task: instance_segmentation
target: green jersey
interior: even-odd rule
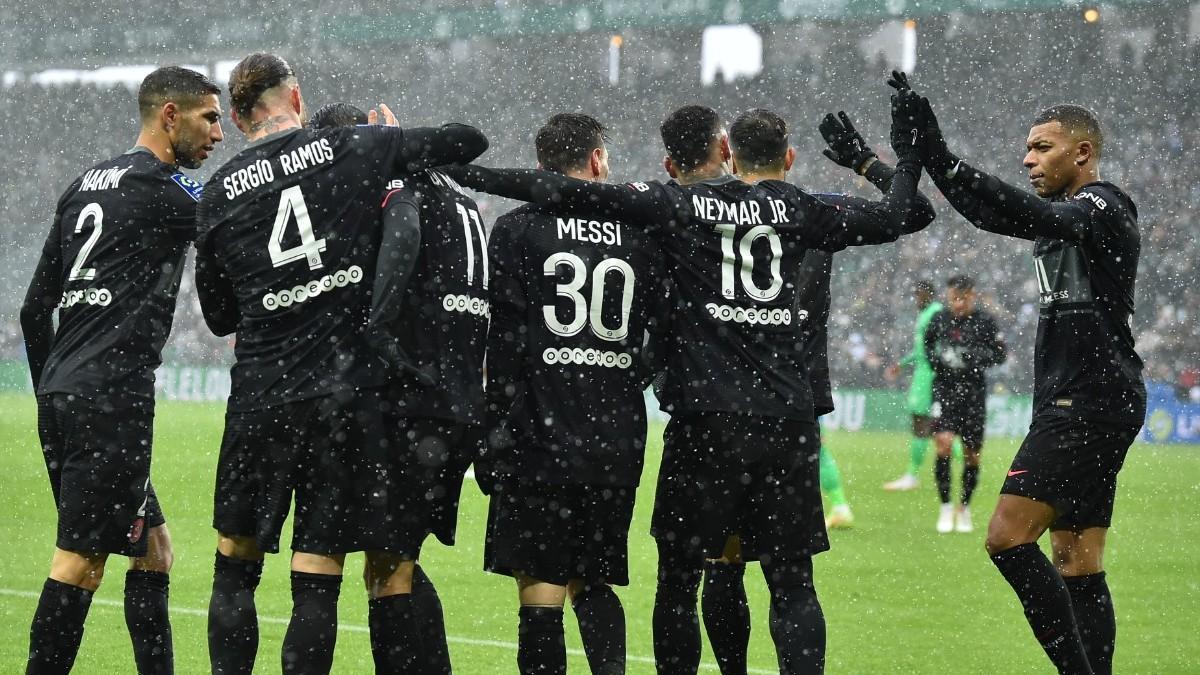
[[[913,378],[909,389],[908,404],[911,413],[915,415],[928,416],[930,412],[932,397],[933,370],[927,359],[924,347],[925,332],[932,318],[944,308],[939,302],[933,302],[918,314],[915,326],[912,351],[900,361],[900,365],[913,367]]]

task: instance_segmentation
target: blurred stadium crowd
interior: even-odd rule
[[[844,109],[886,160],[887,58],[862,47],[870,29],[850,21],[821,26],[758,27],[764,38],[763,72],[754,79],[700,86],[696,31],[657,31],[625,34],[626,54],[617,85],[608,83],[608,35],[582,34],[403,44],[367,50],[325,44],[313,54],[286,48],[311,109],[338,99],[366,107],[382,101],[394,106],[404,125],[458,120],[482,127],[493,143],[482,163],[494,166],[532,166],[532,134],[548,115],[569,109],[592,113],[611,128],[612,180],[665,179],[657,123],[672,109],[691,102],[711,105],[729,117],[750,106],[775,109],[789,121],[798,157],[790,178],[809,191],[873,195],[873,188],[822,157],[817,124],[825,113]],[[1021,162],[1029,120],[1038,109],[1060,102],[1076,102],[1097,110],[1108,131],[1101,175],[1129,192],[1139,207],[1143,243],[1134,331],[1151,380],[1176,384],[1182,395],[1200,398],[1200,337],[1197,333],[1200,221],[1200,165],[1189,157],[1200,142],[1200,51],[1189,39],[1188,14],[1147,12],[1136,35],[1083,24],[1074,10],[1037,18],[960,16],[922,20],[915,80],[930,95],[955,152],[1017,185],[1027,184]],[[925,179],[940,216],[928,230],[891,246],[836,255],[830,355],[838,387],[883,386],[883,370],[909,349],[914,311],[908,290],[921,277],[939,283],[957,272],[975,276],[989,309],[999,317],[1014,356],[993,377],[999,388],[1028,393],[1037,310],[1031,246],[977,231],[951,210]],[[79,85],[47,86],[9,81],[0,102],[6,129],[0,135],[0,209],[5,223],[0,229],[0,359],[24,358],[16,312],[62,188],[92,163],[126,149],[135,137],[135,100],[129,88]],[[229,362],[229,342],[208,335],[187,274],[166,359],[191,365]],[[244,144],[231,122],[225,143],[199,174],[204,178]],[[489,223],[513,204],[480,196]]]

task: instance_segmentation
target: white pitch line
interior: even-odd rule
[[[516,651],[518,647],[517,643],[495,640],[490,640],[447,635],[447,642],[457,644],[505,649],[511,651]],[[208,610],[170,605],[170,613],[205,618],[209,615]],[[40,598],[40,593],[23,590],[0,588],[0,596],[8,596],[35,599]],[[354,633],[369,633],[369,627],[355,624],[339,622],[337,630]],[[262,623],[286,625],[291,621],[287,618],[258,615],[258,621]],[[123,609],[123,602],[101,598],[93,598],[92,604]],[[651,664],[656,663],[652,657],[633,655],[627,655],[627,661]],[[772,670],[748,668],[747,673],[770,674],[777,672]],[[566,650],[569,655],[583,657],[587,656],[582,650],[570,648]],[[702,663],[701,670],[718,671],[717,665]]]

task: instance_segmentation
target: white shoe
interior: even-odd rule
[[[887,491],[909,491],[918,488],[919,484],[916,476],[907,473],[895,480],[888,482],[883,485],[883,489]]]
[[[955,521],[955,509],[953,505],[949,504],[942,504],[940,508],[938,521],[936,526],[937,532],[942,534],[949,533],[954,529]]]
[[[970,533],[974,530],[970,512],[968,507],[963,506],[956,513],[954,523],[954,531],[960,533]]]
[[[829,516],[825,519],[827,529],[847,529],[852,527],[854,522],[854,517],[849,506],[845,504],[832,507]]]

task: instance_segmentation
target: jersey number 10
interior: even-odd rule
[[[559,265],[568,267],[571,275],[567,283],[557,283],[556,288],[557,296],[569,298],[574,306],[570,322],[566,324],[558,319],[555,304],[543,305],[543,315],[547,328],[556,335],[567,337],[577,335],[590,323],[592,333],[603,340],[620,341],[628,336],[628,323],[634,295],[635,275],[633,269],[626,261],[616,258],[607,258],[598,263],[591,272],[590,301],[580,292],[589,281],[587,265],[579,256],[569,252],[557,252],[548,257],[543,264],[543,275],[556,278]],[[610,275],[619,276],[621,285],[619,324],[613,328],[605,324],[603,312],[604,290]]]
[[[715,229],[721,236],[722,263],[721,268],[721,289],[723,297],[731,299],[735,298],[736,285],[734,268],[740,253],[741,261],[740,278],[744,292],[751,298],[758,301],[771,301],[778,296],[783,286],[781,271],[781,263],[783,252],[780,238],[773,228],[767,225],[758,225],[747,230],[735,246],[736,226],[732,224],[716,224]],[[754,279],[755,260],[752,251],[753,244],[760,238],[766,238],[771,252],[769,267],[771,277],[770,284],[764,288],[757,286]]]

